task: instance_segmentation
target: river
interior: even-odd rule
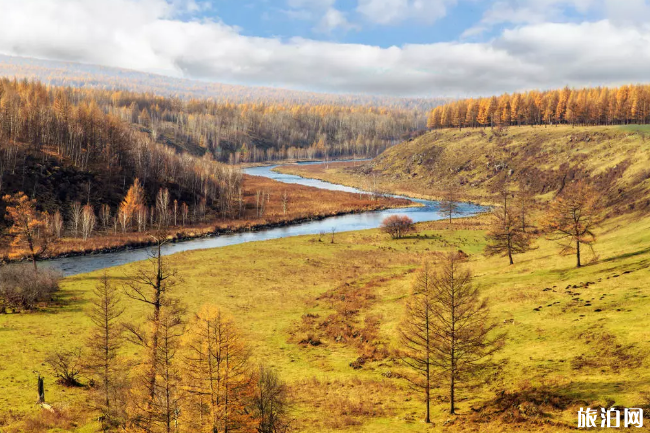
[[[444,217],[439,211],[439,202],[417,199],[409,199],[423,205],[419,207],[392,209],[339,216],[282,227],[250,232],[237,233],[190,240],[164,245],[163,254],[168,255],[185,251],[223,247],[249,242],[260,241],[303,235],[316,234],[323,232],[329,233],[333,229],[337,232],[341,232],[377,228],[385,217],[396,214],[409,216],[415,223],[443,219]],[[66,277],[147,259],[150,248],[142,248],[116,252],[55,259],[44,262],[45,266],[60,270]],[[245,174],[267,177],[284,183],[299,184],[317,188],[355,193],[366,193],[355,188],[330,183],[313,179],[308,179],[293,175],[283,174],[273,171],[276,166],[267,166],[243,169]],[[468,203],[459,203],[458,213],[464,217],[484,211],[483,207]]]

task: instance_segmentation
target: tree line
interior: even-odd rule
[[[114,114],[124,120],[141,126],[156,140],[169,140],[199,152],[207,152],[220,161],[233,163],[252,162],[299,158],[321,158],[332,157],[375,156],[389,146],[399,141],[403,136],[425,127],[425,117],[419,112],[406,109],[317,104],[263,103],[234,103],[197,99],[184,100],[139,93],[94,91],[93,97],[104,110]]]
[[[509,126],[555,124],[588,125],[611,125],[644,124],[650,123],[650,85],[626,85],[615,88],[604,87],[573,89],[567,87],[563,89],[544,91],[533,91],[481,98],[467,99],[460,100],[436,107],[429,114],[427,124],[429,129],[475,127],[505,127]]]
[[[183,79],[129,70],[84,64],[39,59],[0,55],[0,75],[21,79],[38,80],[56,86],[109,89],[172,96],[185,100],[194,99],[207,99],[228,103],[275,103],[295,105],[327,105],[381,107],[407,109],[423,113],[435,106],[450,99],[448,98],[405,98],[376,95],[320,93],[279,88],[225,84],[212,82]]]

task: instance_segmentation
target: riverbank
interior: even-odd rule
[[[396,195],[411,199],[435,201],[439,201],[445,199],[441,193],[426,194],[421,192],[422,188],[417,189],[411,188],[404,188],[402,184],[395,185],[391,184],[384,179],[374,178],[364,175],[361,169],[362,163],[370,160],[358,160],[354,161],[338,161],[327,164],[292,164],[280,165],[272,170],[278,173],[291,175],[306,179],[313,179],[332,184],[369,191],[374,191],[377,196],[383,196]],[[492,196],[483,195],[471,196],[464,195],[458,200],[473,205],[489,207],[498,204]]]
[[[301,224],[333,217],[387,209],[414,206],[408,200],[389,198],[380,198],[375,200],[368,196],[337,191],[330,191],[297,184],[287,184],[263,177],[244,175],[244,215],[242,219],[219,220],[187,227],[171,227],[169,237],[172,242],[181,242],[230,234],[256,231]],[[51,259],[111,253],[147,247],[154,243],[149,232],[136,232],[118,233],[111,232],[97,232],[95,236],[85,241],[75,237],[64,237],[51,246],[44,259]],[[0,251],[0,256],[6,262],[18,262],[24,260],[27,254],[25,250],[11,247],[8,241]],[[257,193],[263,193],[266,197],[263,215],[258,217]]]

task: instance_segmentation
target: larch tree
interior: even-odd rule
[[[510,202],[511,193],[505,184],[501,192],[501,199],[502,205],[495,208],[492,212],[489,231],[487,237],[488,243],[485,249],[487,255],[498,255],[507,256],[511,265],[514,264],[513,255],[523,253],[530,250],[531,246],[531,236],[526,232],[519,213],[516,209],[512,209],[513,205]]]
[[[490,362],[492,355],[502,348],[506,336],[496,332],[496,323],[491,320],[486,300],[481,299],[478,289],[473,286],[470,272],[462,268],[462,259],[458,253],[449,253],[441,264],[427,276],[427,282],[430,292],[426,297],[426,301],[414,302],[407,307],[407,317],[413,317],[416,325],[405,329],[404,334],[419,342],[419,350],[420,356],[428,350],[429,375],[433,372],[438,383],[446,383],[449,391],[449,413],[454,414],[456,410],[457,391],[459,387],[470,382]],[[430,339],[424,344],[423,337]],[[421,296],[414,293],[414,297]]]
[[[181,367],[182,363],[180,358],[181,340],[184,330],[184,323],[183,319],[184,309],[178,302],[174,301],[163,310],[160,318],[159,337],[157,360],[159,375],[156,385],[156,397],[154,401],[154,411],[157,415],[153,420],[159,422],[160,430],[166,433],[177,432],[183,396]]]
[[[593,245],[597,239],[594,231],[601,221],[599,201],[601,198],[594,188],[583,181],[578,181],[567,186],[550,205],[546,217],[546,227],[549,239],[556,241],[561,247],[560,253],[564,255],[575,254],[577,267],[582,267],[582,247],[589,247],[593,251]]]
[[[215,306],[207,305],[202,307],[190,322],[185,338],[186,355],[185,362],[186,369],[185,374],[189,409],[186,414],[194,424],[193,431],[202,432],[229,432],[240,429],[251,428],[255,423],[255,419],[246,406],[254,394],[254,373],[250,363],[250,352],[240,332],[231,318],[225,315]]]
[[[122,366],[118,358],[118,353],[122,345],[122,327],[118,320],[124,312],[120,299],[120,291],[110,280],[105,272],[94,290],[94,297],[91,302],[91,306],[87,313],[93,325],[88,339],[87,348],[89,349],[88,364],[95,380],[96,386],[95,400],[102,414],[102,431],[110,431],[123,424],[123,408],[124,376],[122,372]]]
[[[124,199],[120,205],[118,212],[123,231],[126,231],[130,225],[133,218],[139,208],[144,205],[144,191],[139,179],[135,178],[133,185],[129,189]]]
[[[430,265],[426,263],[416,276],[411,296],[406,303],[406,314],[400,326],[400,337],[401,347],[399,351],[400,358],[408,367],[414,371],[415,375],[407,378],[412,386],[424,394],[425,412],[425,422],[430,423],[431,390],[435,388],[433,367],[434,363],[435,345],[433,322],[435,312],[433,308],[433,288],[431,284],[432,275]]]
[[[134,382],[131,413],[132,423],[137,427],[147,432],[152,432],[161,415],[159,411],[158,393],[160,384],[161,367],[159,354],[161,339],[161,330],[163,316],[174,304],[171,292],[176,284],[176,272],[168,266],[162,255],[162,248],[167,242],[167,232],[161,231],[153,236],[156,244],[151,253],[150,259],[130,276],[125,286],[125,292],[128,297],[147,306],[150,310],[144,327],[133,324],[126,324],[125,328],[130,341],[141,347],[144,352],[143,359]]]
[[[8,231],[13,237],[12,245],[21,248],[26,248],[33,263],[34,271],[37,271],[37,259],[44,254],[53,242],[54,237],[48,226],[46,216],[37,211],[36,206],[36,200],[29,199],[23,192],[13,195],[5,195],[2,200],[7,203],[6,212],[6,218],[13,223]]]

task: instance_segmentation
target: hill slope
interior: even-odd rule
[[[392,147],[373,160],[361,165],[346,164],[341,166],[331,165],[330,169],[319,167],[284,167],[284,171],[341,183],[366,186],[373,177],[382,189],[416,196],[439,197],[449,182],[459,183],[468,200],[491,202],[499,179],[505,172],[514,183],[529,187],[533,193],[543,198],[552,198],[568,181],[585,179],[603,193],[607,206],[615,213],[650,209],[650,130],[643,127],[554,127],[515,127],[501,130],[475,129],[433,131],[413,140]]]

